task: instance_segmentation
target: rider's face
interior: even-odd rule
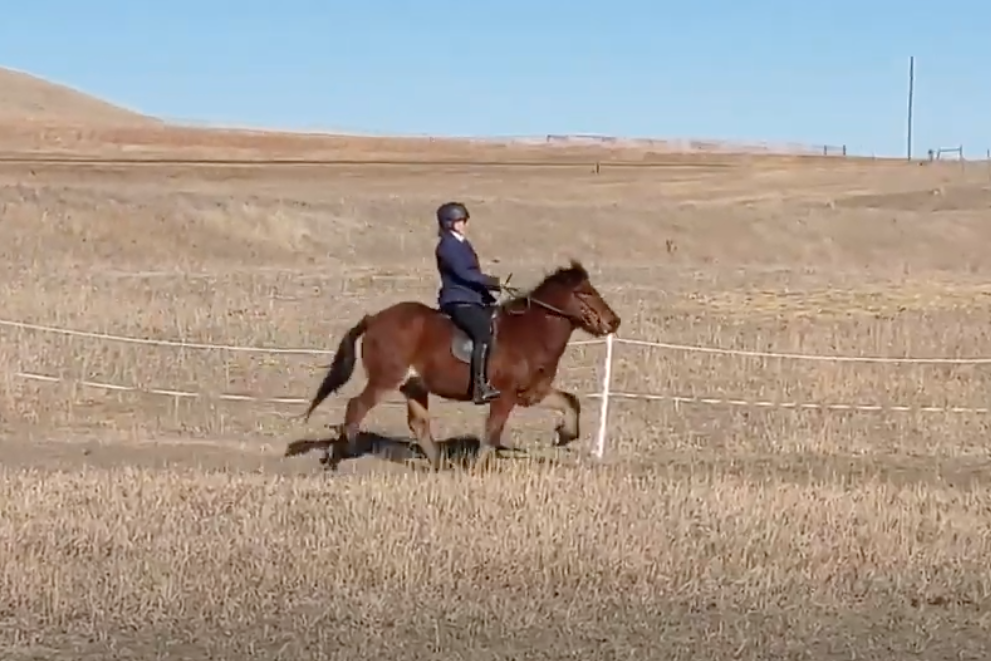
[[[452,230],[460,234],[466,235],[467,227],[467,222],[464,220],[458,220],[452,224]]]

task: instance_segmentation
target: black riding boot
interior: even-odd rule
[[[502,394],[488,382],[487,369],[489,347],[487,343],[475,342],[472,353],[472,390],[474,403],[480,405],[485,404],[498,397]]]

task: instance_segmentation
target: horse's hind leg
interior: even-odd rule
[[[441,469],[441,454],[432,436],[430,427],[429,408],[429,393],[421,381],[415,377],[407,382],[399,389],[407,399],[407,415],[409,427],[420,447],[427,456],[431,469],[436,472]]]
[[[347,404],[344,423],[341,427],[339,441],[345,441],[347,446],[347,455],[353,457],[357,455],[356,442],[361,423],[367,415],[382,399],[389,389],[369,381],[358,395],[349,399]],[[327,450],[325,461],[331,468],[335,468],[342,458],[335,447],[338,443],[333,443]]]

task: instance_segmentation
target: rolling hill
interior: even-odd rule
[[[0,68],[0,122],[33,122],[67,124],[149,126],[162,124],[160,120],[128,110],[66,86],[48,81],[22,72]]]
[[[743,143],[714,140],[617,138],[608,136],[558,135],[503,139],[365,136],[344,134],[308,133],[215,126],[207,127],[177,124],[129,110],[68,86],[51,82],[30,74],[0,67],[0,143],[8,153],[35,154],[65,154],[71,152],[90,156],[129,155],[205,157],[209,151],[213,157],[248,158],[281,157],[407,159],[411,157],[487,160],[574,160],[581,162],[619,160],[670,160],[673,155],[707,158],[719,155],[838,155],[842,148],[791,144]]]

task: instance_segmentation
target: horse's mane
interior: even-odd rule
[[[521,305],[527,305],[527,299],[533,296],[539,298],[540,293],[545,293],[549,290],[558,287],[570,290],[589,278],[588,272],[578,260],[570,260],[569,266],[560,267],[545,276],[541,282],[531,289],[504,302],[501,306],[503,310],[508,310]]]

